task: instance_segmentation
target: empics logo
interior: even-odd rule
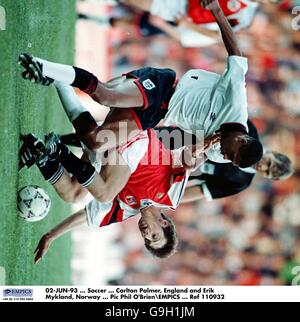
[[[5,10],[1,5],[0,7],[0,31],[6,30],[6,14]]]
[[[22,289],[8,288],[3,290],[3,297],[21,297],[19,298],[26,297],[32,297],[33,295],[33,289]]]

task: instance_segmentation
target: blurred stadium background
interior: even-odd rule
[[[247,75],[249,114],[257,127],[264,145],[287,154],[295,164],[296,172],[290,179],[280,182],[272,182],[256,177],[250,189],[236,196],[211,202],[202,201],[181,206],[173,215],[180,240],[178,252],[168,260],[157,260],[145,251],[137,226],[137,219],[98,229],[87,228],[72,233],[72,246],[67,236],[56,242],[43,262],[36,267],[32,265],[32,253],[39,236],[70,212],[62,201],[54,200],[55,206],[46,220],[33,226],[15,218],[15,190],[22,185],[34,182],[43,186],[55,198],[52,188],[44,184],[36,170],[22,174],[19,180],[16,174],[18,135],[27,131],[35,131],[39,134],[51,129],[65,133],[69,130],[65,119],[59,122],[62,109],[48,106],[59,104],[53,91],[24,84],[20,78],[15,62],[19,52],[26,50],[40,56],[62,62],[71,63],[73,56],[76,64],[91,71],[104,81],[124,72],[147,65],[162,67],[166,66],[175,69],[180,77],[188,69],[201,68],[222,73],[227,55],[221,42],[199,48],[185,48],[164,34],[145,39],[135,34],[92,21],[79,19],[75,22],[77,12],[99,16],[118,14],[116,7],[108,5],[106,1],[95,0],[77,1],[70,0],[62,1],[28,1],[23,4],[12,4],[7,0],[0,3],[7,10],[9,23],[9,9],[15,10],[15,23],[8,24],[6,32],[0,32],[1,78],[1,166],[2,201],[0,206],[1,228],[0,266],[6,266],[8,284],[63,284],[72,283],[78,285],[94,284],[131,285],[141,284],[170,285],[290,285],[293,277],[292,268],[300,264],[300,139],[300,33],[292,28],[292,21],[295,17],[291,12],[297,1],[284,0],[280,5],[261,3],[251,28],[238,32],[238,38],[244,53],[249,59],[249,71]],[[103,117],[107,112],[106,108],[101,109],[82,93],[81,98],[85,104]],[[9,61],[11,65],[3,64],[3,52],[5,62]]]

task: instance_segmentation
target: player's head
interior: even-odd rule
[[[169,257],[175,253],[178,242],[175,226],[172,220],[167,216],[162,213],[160,209],[153,206],[151,206],[141,210],[141,218],[138,223],[141,234],[144,239],[147,250],[151,252],[151,254],[157,257],[164,258]]]
[[[266,151],[263,155],[262,159],[257,163],[254,167],[260,174],[266,178],[274,180],[282,180],[286,179],[292,175],[294,171],[292,163],[290,159],[285,155],[281,153],[273,151]]]
[[[237,166],[242,168],[246,168],[251,166],[257,163],[262,157],[263,153],[263,149],[262,145],[259,141],[252,137],[242,132],[227,132],[226,134],[222,134],[220,144],[221,142],[221,151],[225,159],[231,160],[233,164]]]

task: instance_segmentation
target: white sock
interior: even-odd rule
[[[69,65],[60,64],[47,61],[40,58],[35,57],[35,59],[43,64],[43,74],[46,76],[58,81],[62,82],[66,84],[72,84],[74,81],[76,76],[75,71],[73,67]]]
[[[61,102],[66,113],[70,121],[73,122],[79,115],[87,110],[81,103],[73,88],[70,86],[56,80],[55,80],[53,84],[55,86]]]

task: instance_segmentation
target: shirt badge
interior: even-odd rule
[[[164,193],[157,193],[156,196],[157,199],[161,199],[164,195]]]
[[[143,81],[142,84],[145,89],[150,90],[156,87],[154,83],[149,79],[147,79]]]

